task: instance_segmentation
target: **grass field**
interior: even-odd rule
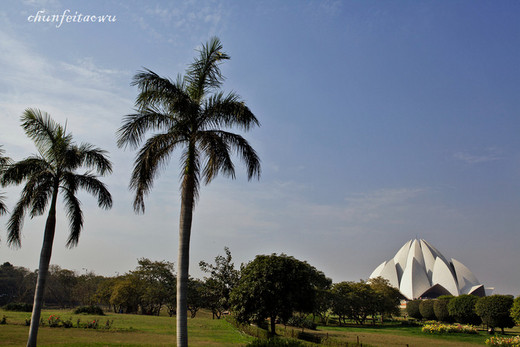
[[[167,316],[147,316],[107,313],[106,316],[76,315],[70,310],[42,310],[42,316],[46,322],[49,315],[57,315],[63,320],[69,320],[73,322],[74,328],[52,328],[47,325],[40,327],[38,339],[38,346],[148,346],[175,345],[175,319]],[[358,342],[375,346],[419,346],[423,347],[436,346],[484,346],[484,341],[490,336],[482,332],[478,335],[464,335],[460,334],[440,335],[427,335],[421,332],[420,327],[404,327],[396,325],[385,325],[387,326],[343,327],[320,326],[317,331],[312,332],[335,341],[346,342]],[[190,346],[244,346],[254,339],[239,332],[227,320],[213,320],[210,312],[200,311],[195,319],[188,319],[189,338]],[[30,313],[14,312],[0,310],[0,319],[5,316],[8,324],[0,325],[0,346],[25,346],[29,328],[25,325],[25,320],[29,318]],[[99,329],[76,328],[79,318],[81,327],[94,320],[99,320]],[[520,335],[520,326],[505,331],[510,335]],[[291,331],[291,327],[278,326],[279,330]],[[114,321],[109,329],[104,329],[107,321]]]
[[[70,310],[43,310],[41,316],[46,320],[51,314],[58,315],[63,320],[71,319],[75,327],[69,329],[44,326],[40,327],[38,337],[38,346],[147,346],[174,345],[176,340],[175,318],[171,318],[167,316],[148,316],[107,313],[106,316],[76,315]],[[241,333],[225,320],[213,320],[210,313],[200,311],[196,318],[188,320],[188,326],[190,346],[243,346],[254,339]],[[13,312],[0,310],[0,318],[6,315],[7,325],[0,325],[0,346],[25,346],[28,334],[28,328],[25,324],[25,320],[30,317],[30,313]],[[81,326],[89,321],[99,319],[99,326],[104,327],[107,320],[113,321],[111,328],[107,330],[102,328],[96,329],[75,328],[79,318]]]

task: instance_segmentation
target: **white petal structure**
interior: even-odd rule
[[[468,268],[454,258],[449,262],[437,249],[424,240],[415,239],[409,241],[401,247],[394,257],[378,266],[371,274],[370,278],[382,277],[388,280],[392,286],[398,288],[403,296],[410,300],[422,297],[434,298],[443,295],[473,294],[480,296],[490,295],[494,288],[485,288]]]

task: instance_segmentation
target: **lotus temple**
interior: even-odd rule
[[[422,239],[412,239],[402,246],[393,258],[380,264],[371,274],[370,278],[382,277],[388,280],[392,286],[396,287],[407,300],[422,298],[435,298],[441,295],[450,295],[457,296],[463,294],[471,294],[479,296],[491,295],[493,288],[485,288],[465,265],[453,258],[449,261],[434,247]]]

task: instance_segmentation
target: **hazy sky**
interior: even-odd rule
[[[90,271],[109,276],[135,269],[139,257],[176,262],[179,208],[179,164],[176,156],[157,179],[143,215],[134,215],[128,184],[135,152],[116,148],[115,135],[124,115],[131,113],[138,90],[130,85],[134,73],[145,67],[172,79],[183,73],[203,41],[218,35],[231,59],[221,67],[226,78],[222,90],[238,92],[263,125],[244,135],[261,155],[263,173],[260,181],[247,182],[244,168],[239,165],[236,180],[221,178],[202,188],[195,212],[191,246],[191,275],[200,277],[199,260],[212,261],[228,245],[237,265],[259,254],[284,253],[309,262],[335,281],[366,279],[377,265],[393,256],[406,241],[416,237],[427,240],[448,258],[455,258],[467,266],[484,285],[494,287],[498,293],[520,295],[520,46],[520,1],[66,1],[3,1],[0,12],[0,141],[9,156],[17,161],[37,151],[20,127],[20,118],[25,108],[40,108],[71,131],[77,142],[89,142],[108,150],[114,165],[114,174],[103,179],[114,197],[114,206],[110,212],[98,209],[94,197],[80,194],[86,221],[77,249],[65,248],[68,226],[61,208],[51,263],[80,272]],[[0,261],[34,269],[38,266],[45,216],[25,220],[21,250],[7,247],[5,228],[8,216],[1,216]],[[103,22],[37,22],[38,10],[47,15],[113,16]],[[21,188],[2,188],[11,209]]]

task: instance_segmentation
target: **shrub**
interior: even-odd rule
[[[413,318],[420,319],[422,318],[422,316],[420,312],[420,306],[421,300],[412,300],[408,302],[406,307],[406,311],[409,316]]]
[[[513,305],[511,308],[510,313],[511,316],[516,323],[516,324],[520,325],[520,296],[514,300]]]
[[[10,303],[4,306],[3,305],[3,309],[7,311],[27,312],[32,312],[32,308],[33,308],[32,304],[22,303]]]
[[[477,325],[481,324],[481,320],[479,316],[475,313],[475,305],[478,298],[477,296],[464,294],[453,298],[449,301],[448,308],[449,314],[454,317],[457,322],[464,324],[470,324]]]
[[[449,295],[439,296],[434,302],[434,306],[433,307],[436,318],[438,321],[447,322],[453,322],[453,318],[449,313],[448,309],[448,305],[453,296]]]
[[[461,325],[459,324],[449,325],[437,323],[433,323],[431,324],[427,324],[423,326],[422,331],[427,333],[434,334],[458,333],[469,334],[478,334],[476,327],[469,325]]]
[[[278,338],[272,338],[274,339],[263,340],[257,339],[245,346],[252,347],[300,347],[304,345],[300,342],[295,340],[284,339]]]
[[[96,305],[92,305],[88,306],[82,306],[77,308],[74,312],[76,314],[85,314],[100,315],[104,315],[102,308]]]
[[[431,320],[435,320],[436,318],[433,307],[434,305],[434,300],[429,299],[427,300],[422,300],[419,305],[419,310],[421,315],[424,319]]]
[[[504,328],[510,328],[514,327],[515,323],[510,315],[510,311],[513,305],[513,299],[511,296],[503,295],[493,295],[491,296],[479,298],[475,306],[476,313],[480,316],[483,322],[491,328],[499,327],[502,329],[502,333],[504,333]]]
[[[509,338],[495,336],[488,339],[485,341],[486,345],[493,346],[514,347],[520,347],[520,336],[513,337]]]
[[[293,317],[289,318],[286,324],[290,326],[301,328],[309,329],[312,330],[316,330],[317,324],[303,317],[297,316],[291,316]]]

